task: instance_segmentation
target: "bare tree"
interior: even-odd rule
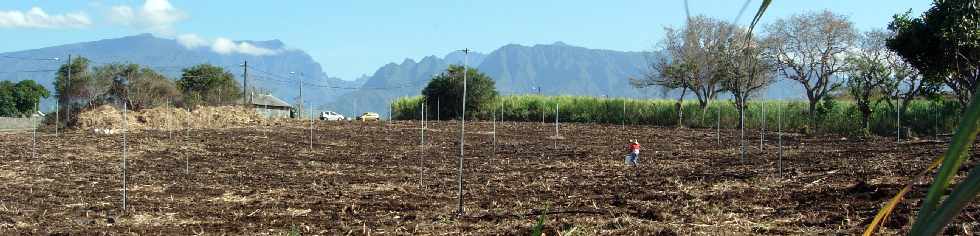
[[[722,84],[724,89],[732,94],[738,112],[740,117],[744,117],[745,110],[749,99],[753,96],[758,95],[765,88],[775,82],[774,72],[776,70],[770,57],[763,54],[764,51],[760,44],[760,40],[756,39],[747,39],[743,30],[740,33],[730,39],[724,54],[720,58],[724,60],[724,73],[718,75],[723,82]],[[744,120],[740,119],[739,127],[744,127]]]
[[[666,26],[664,38],[659,42],[660,51],[647,59],[648,61],[648,72],[643,74],[642,78],[638,79],[631,78],[630,82],[634,87],[643,88],[657,86],[662,88],[667,91],[680,89],[680,94],[677,99],[675,106],[678,116],[678,125],[683,127],[683,111],[681,106],[684,99],[691,86],[691,79],[686,72],[691,66],[678,59],[684,57],[683,51],[682,34],[680,31],[667,27]]]
[[[670,90],[680,89],[681,93],[676,104],[679,120],[683,121],[683,113],[680,105],[689,90],[696,97],[700,108],[705,111],[715,97],[725,90],[721,84],[723,77],[717,75],[723,72],[721,67],[723,63],[721,56],[727,42],[735,31],[735,26],[727,22],[702,16],[698,16],[690,19],[683,29],[665,27],[665,35],[660,44],[660,56],[648,61],[649,72],[644,75],[642,79],[634,79],[630,82],[636,87],[660,86]]]
[[[767,35],[768,54],[772,56],[779,71],[783,77],[800,83],[804,88],[809,104],[808,114],[813,117],[819,101],[841,85],[840,80],[836,76],[847,70],[847,64],[845,58],[847,52],[853,46],[857,33],[852,24],[845,16],[835,14],[829,11],[812,12],[795,15],[785,19],[780,19],[766,27]]]

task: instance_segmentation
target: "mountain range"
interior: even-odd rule
[[[75,58],[84,57],[91,61],[91,67],[113,63],[136,63],[152,69],[171,78],[179,78],[181,70],[198,64],[207,63],[221,67],[235,75],[237,81],[242,81],[244,70],[243,64],[247,61],[249,69],[249,87],[256,87],[269,92],[289,102],[294,102],[298,96],[298,83],[294,83],[298,78],[289,72],[297,72],[306,83],[325,84],[341,87],[359,87],[363,81],[349,81],[327,76],[322,70],[321,65],[306,53],[301,50],[291,49],[279,40],[260,41],[239,41],[234,43],[246,43],[277,52],[275,54],[253,55],[237,53],[218,53],[207,48],[188,48],[173,39],[158,38],[150,34],[142,34],[133,36],[57,46],[14,52],[0,53],[0,62],[3,66],[0,70],[0,80],[11,80],[16,81],[30,79],[37,81],[52,91],[56,70],[67,61],[69,54]],[[308,101],[314,103],[324,103],[335,100],[343,92],[332,89],[308,86],[303,92],[317,96],[306,96]],[[49,98],[41,104],[44,111],[53,106],[53,99]],[[38,60],[57,57],[59,61]]]
[[[182,69],[201,63],[208,63],[226,68],[240,81],[245,71],[241,64],[248,62],[249,87],[257,87],[293,104],[299,101],[299,80],[303,81],[304,101],[322,110],[334,110],[348,115],[371,111],[387,115],[388,104],[399,97],[419,95],[429,79],[454,64],[466,64],[493,78],[500,94],[526,94],[600,96],[645,98],[658,97],[674,97],[673,93],[665,93],[656,88],[636,89],[629,84],[629,78],[642,76],[646,69],[647,61],[657,55],[647,52],[629,52],[578,47],[559,42],[529,46],[513,44],[506,45],[486,54],[475,52],[464,54],[458,51],[441,56],[426,56],[417,61],[408,58],[400,63],[390,63],[382,66],[373,73],[350,81],[329,76],[313,58],[300,49],[289,48],[280,40],[258,41],[238,41],[234,43],[246,43],[276,52],[272,54],[254,55],[235,53],[219,53],[207,48],[187,48],[175,39],[159,38],[149,34],[5,53],[0,53],[0,80],[14,80],[34,79],[51,90],[55,72],[69,54],[89,58],[95,66],[110,63],[134,63],[144,65],[172,78],[178,78]],[[767,98],[784,98],[799,99],[799,85],[784,81],[774,85],[777,89],[768,89]],[[42,107],[47,108],[53,106],[53,99],[47,99]],[[56,57],[62,59],[58,61],[30,60]]]

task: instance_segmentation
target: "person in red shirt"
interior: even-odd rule
[[[640,150],[641,147],[639,143],[635,139],[631,139],[629,144],[627,145],[629,153],[626,157],[626,165],[632,167],[637,165],[638,161],[638,157]]]

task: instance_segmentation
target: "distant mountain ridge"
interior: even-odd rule
[[[300,78],[304,83],[303,90],[306,107],[316,107],[321,110],[333,110],[349,115],[373,110],[387,116],[388,104],[399,97],[418,95],[432,76],[442,72],[451,64],[464,64],[464,54],[458,50],[442,56],[427,56],[418,60],[406,59],[399,63],[387,63],[371,74],[351,81],[330,77],[313,58],[301,50],[288,48],[281,40],[255,41],[237,41],[276,51],[275,54],[259,56],[243,54],[219,54],[207,47],[189,49],[173,39],[159,38],[149,34],[131,36],[6,53],[0,53],[0,80],[34,79],[51,90],[55,71],[65,60],[68,54],[90,58],[95,66],[107,63],[133,63],[145,65],[171,78],[177,78],[183,68],[206,62],[223,67],[235,75],[239,83],[244,70],[240,65],[247,59],[249,66],[249,87],[258,87],[292,104],[298,103]],[[498,91],[502,94],[531,94],[597,96],[644,98],[675,97],[675,93],[663,93],[661,88],[636,89],[629,84],[629,78],[642,76],[646,72],[647,62],[658,55],[648,52],[628,52],[599,49],[592,49],[557,42],[530,46],[511,44],[503,46],[487,54],[472,52],[465,55],[467,65],[478,69],[495,80]],[[802,93],[799,85],[785,80],[773,85],[766,93],[767,98],[798,99]],[[43,61],[30,59],[59,57],[61,61]],[[48,99],[41,107],[48,111],[54,99]]]
[[[238,53],[220,54],[207,47],[189,48],[183,46],[173,39],[158,38],[148,33],[126,37],[70,44],[16,52],[0,53],[0,64],[4,65],[0,72],[0,80],[17,80],[34,79],[52,91],[56,69],[66,62],[69,54],[76,58],[80,56],[91,60],[93,66],[111,63],[132,63],[144,65],[174,79],[179,77],[181,69],[203,63],[208,63],[224,68],[236,76],[236,80],[241,82],[244,71],[241,65],[247,60],[250,68],[249,75],[249,87],[256,87],[270,92],[286,101],[295,102],[298,95],[298,83],[291,83],[298,78],[290,76],[289,72],[296,72],[303,75],[303,80],[315,84],[328,84],[333,86],[358,87],[361,83],[330,77],[322,71],[321,65],[306,53],[300,50],[287,48],[285,43],[278,40],[258,41],[243,41],[259,47],[275,50],[275,54],[258,56]],[[308,86],[304,88],[305,98],[309,103],[327,103],[343,93],[332,89]],[[29,60],[33,58],[56,58],[60,61],[49,61]],[[48,99],[43,107],[50,107],[52,99]]]
[[[630,87],[628,77],[641,75],[648,59],[646,53],[591,49],[557,42],[553,44],[526,46],[514,44],[506,45],[488,54],[474,52],[468,53],[467,64],[481,71],[495,80],[497,89],[501,94],[514,94],[537,93],[539,87],[541,93],[547,95],[568,95],[634,97],[645,96],[644,91]],[[429,79],[434,75],[443,72],[450,64],[463,64],[462,52],[452,52],[443,57],[427,56],[418,61],[407,59],[400,64],[390,63],[377,70],[366,82],[363,89],[352,92],[321,108],[335,110],[347,114],[356,114],[368,111],[375,111],[387,116],[388,104],[399,97],[419,95]]]

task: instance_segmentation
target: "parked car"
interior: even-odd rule
[[[321,112],[319,120],[330,121],[339,121],[346,120],[346,118],[342,115],[338,113],[331,111],[324,111],[326,112]]]
[[[378,113],[372,112],[366,112],[361,115],[357,117],[357,120],[364,121],[376,121],[380,120],[380,116]]]

